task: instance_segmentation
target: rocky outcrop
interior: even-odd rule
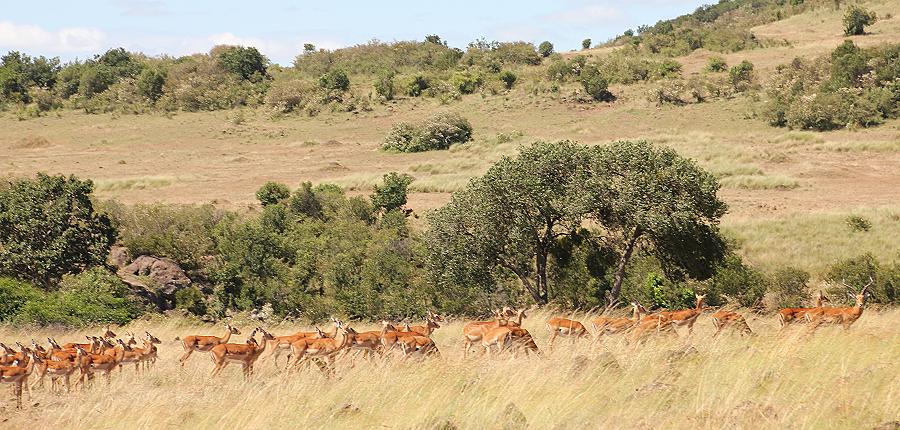
[[[175,295],[177,291],[191,286],[192,282],[183,269],[173,260],[166,258],[145,255],[139,256],[131,261],[129,249],[119,246],[115,246],[110,249],[110,253],[107,260],[109,264],[117,268],[117,274],[122,281],[132,287],[133,291],[147,302],[155,306],[161,311],[175,308]]]

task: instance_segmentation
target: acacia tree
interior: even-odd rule
[[[29,179],[15,180],[4,187],[0,184],[0,273],[6,273],[47,286],[53,286],[63,274],[77,273],[90,266],[103,264],[117,233],[106,215],[95,212],[90,198],[93,188],[92,181],[82,181],[75,177],[53,176],[39,173],[34,180]]]
[[[719,185],[715,178],[692,161],[679,155],[672,149],[656,147],[645,141],[619,141],[603,148],[596,159],[594,173],[585,184],[586,205],[596,223],[605,231],[607,240],[617,251],[618,259],[613,286],[608,295],[609,307],[617,302],[628,263],[638,248],[654,254],[672,275],[682,274],[701,279],[711,276],[715,266],[725,256],[726,246],[719,233],[718,222],[726,211],[726,204],[716,197]]]
[[[506,269],[513,273],[536,302],[542,304],[548,302],[548,254],[559,237],[568,235],[582,224],[585,208],[579,204],[579,194],[591,164],[593,149],[567,141],[556,143],[538,142],[522,149],[516,158],[505,157],[492,166],[485,175],[472,181],[465,190],[455,193],[450,202],[429,217],[430,228],[426,240],[430,249],[432,273],[438,276],[437,283],[446,281],[465,282],[487,288],[492,287],[498,269]]]

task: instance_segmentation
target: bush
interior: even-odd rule
[[[290,196],[290,189],[285,185],[280,183],[269,181],[262,186],[256,193],[256,197],[262,206],[266,206],[276,204]]]
[[[175,296],[176,308],[189,312],[195,315],[201,316],[207,314],[207,308],[203,294],[198,288],[190,287],[177,291]]]
[[[19,324],[82,326],[98,324],[118,324],[123,325],[140,315],[141,311],[125,285],[116,276],[101,268],[93,268],[75,276],[67,275],[60,284],[60,289],[41,298],[30,300],[23,305],[14,319]]]
[[[719,56],[711,56],[708,60],[705,70],[709,72],[724,72],[728,70],[727,64],[725,61],[725,59]]]
[[[10,321],[14,318],[25,303],[36,300],[41,300],[44,296],[44,292],[33,285],[26,282],[4,277],[0,277],[0,321]]]
[[[420,75],[413,75],[405,86],[407,95],[413,97],[417,97],[422,94],[422,92],[429,88],[429,82],[424,76]]]
[[[450,79],[450,83],[460,94],[470,94],[475,92],[477,88],[483,84],[483,79],[480,74],[467,71],[462,72],[456,72]]]
[[[517,76],[513,72],[506,70],[499,73],[499,78],[504,84],[507,89],[511,89],[517,80]]]
[[[849,36],[854,35],[861,35],[865,33],[865,26],[871,25],[875,23],[877,19],[877,16],[875,12],[866,9],[858,5],[851,5],[845,13],[843,18],[844,30],[844,34]]]
[[[384,212],[388,212],[401,209],[407,203],[407,189],[414,179],[409,175],[392,172],[383,176],[382,181],[382,185],[375,185],[371,198],[372,204],[376,211],[380,210]]]
[[[433,150],[447,149],[453,144],[464,143],[472,139],[472,128],[469,121],[457,114],[440,114],[417,124],[399,123],[393,127],[382,146],[383,149],[404,152],[419,152]]]
[[[608,90],[608,81],[602,77],[600,72],[594,65],[588,65],[580,72],[580,81],[586,93],[595,100],[604,101],[610,99],[612,95]]]
[[[582,49],[587,50],[585,49],[590,49],[591,45],[591,41],[592,42],[590,38],[587,38],[582,41]]]
[[[835,301],[841,300],[851,294],[857,294],[861,288],[869,282],[871,277],[875,282],[869,289],[870,296],[869,300],[875,303],[890,304],[897,304],[900,300],[900,265],[896,261],[892,267],[883,266],[869,253],[838,261],[828,268],[825,278],[831,285],[829,292]],[[849,284],[852,288],[848,289],[843,283]]]
[[[744,264],[737,255],[732,254],[717,266],[715,275],[707,281],[706,290],[708,296],[707,300],[709,304],[714,306],[731,302],[743,307],[751,307],[759,305],[767,291],[768,283],[765,276],[758,271]]]
[[[374,84],[374,88],[377,94],[385,100],[393,100],[394,96],[394,71],[386,71],[379,74]]]
[[[680,74],[682,66],[679,62],[671,59],[665,59],[655,65],[653,72],[653,76],[656,78],[669,78],[678,77]]]
[[[670,80],[662,83],[653,88],[649,91],[648,100],[655,103],[659,106],[666,104],[670,104],[680,106],[687,104],[687,103],[684,99],[685,88],[683,82],[679,80]]]
[[[810,299],[809,292],[807,286],[810,277],[809,273],[797,268],[789,267],[784,267],[774,272],[771,279],[770,288],[772,295],[773,304],[776,308],[795,307],[801,306]]]
[[[166,76],[165,72],[154,68],[145,68],[138,77],[137,82],[137,87],[139,94],[154,103],[162,97]]]
[[[743,91],[752,83],[753,77],[753,71],[754,67],[752,63],[744,59],[740,64],[732,67],[729,71],[729,77],[733,86],[734,86],[737,91]]]
[[[63,274],[80,272],[86,267],[103,264],[117,233],[106,215],[95,212],[91,198],[94,184],[90,181],[82,181],[75,177],[51,176],[40,173],[33,179],[17,179],[0,188],[0,273],[10,274],[45,286],[52,286]]]
[[[554,53],[554,47],[552,43],[548,41],[542,41],[538,47],[538,52],[541,56],[545,58],[549,56]]]
[[[871,228],[871,222],[865,218],[860,216],[853,215],[847,217],[846,222],[851,231],[857,232],[862,231],[869,231]]]
[[[324,73],[319,79],[319,86],[327,90],[346,91],[350,88],[350,81],[346,73],[339,69],[333,70]]]
[[[275,79],[265,96],[265,104],[270,106],[277,111],[283,113],[295,112],[314,105],[317,91],[322,91],[313,84],[299,79]]]
[[[217,59],[225,70],[240,77],[241,79],[257,81],[267,76],[266,68],[269,60],[264,56],[254,47],[230,46],[221,46],[219,47],[214,47],[212,51],[217,57]]]

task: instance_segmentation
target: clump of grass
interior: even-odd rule
[[[858,232],[866,232],[870,230],[872,226],[870,221],[865,218],[861,216],[855,215],[851,215],[846,218],[846,222],[851,231]]]
[[[801,184],[795,179],[778,175],[736,175],[723,178],[720,181],[723,187],[732,188],[754,190],[768,190],[772,189],[781,190],[788,190],[797,188]]]
[[[171,185],[176,179],[166,176],[145,176],[143,177],[116,179],[103,179],[95,181],[95,186],[98,191],[111,191],[134,190],[154,189]]]

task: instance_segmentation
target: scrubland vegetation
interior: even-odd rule
[[[896,420],[900,284],[900,214],[897,191],[900,44],[894,0],[835,6],[834,1],[732,1],[701,7],[691,14],[631,30],[593,47],[587,38],[578,51],[563,52],[551,43],[474,41],[464,48],[451,47],[435,34],[418,41],[371,42],[332,51],[307,45],[291,66],[274,65],[253,47],[224,46],[181,58],[151,57],[117,48],[73,64],[11,51],[0,62],[0,161],[9,171],[0,182],[0,341],[52,337],[74,341],[108,323],[160,336],[160,364],[146,375],[120,377],[61,399],[36,389],[32,408],[9,416],[9,425],[96,426],[96,405],[106,405],[109,426],[172,427],[266,426],[443,428],[730,427],[868,428]],[[215,322],[230,320],[249,333],[256,324],[283,335],[339,315],[357,329],[376,329],[372,320],[417,320],[430,311],[454,316],[433,335],[442,357],[418,362],[339,362],[335,380],[314,373],[285,376],[263,361],[250,382],[241,384],[234,368],[211,381],[206,355],[179,369],[177,335],[221,333]],[[565,344],[547,356],[462,360],[462,325],[500,306],[542,306],[524,323],[544,350],[547,319],[560,314],[586,321],[607,305],[615,315],[634,300],[653,310],[691,308],[697,293],[713,308],[741,309],[757,337],[711,336],[710,318],[702,314],[695,334],[630,342],[626,336]],[[871,280],[867,310],[849,332],[827,329],[806,337],[800,329],[777,334],[776,309],[809,305],[819,289],[840,306],[847,304],[845,282],[858,288]],[[190,280],[190,285],[162,286],[145,274],[126,276],[109,256],[112,246],[131,257],[154,256],[176,264]],[[384,404],[407,404],[401,419]]]

